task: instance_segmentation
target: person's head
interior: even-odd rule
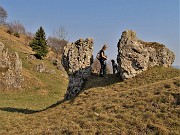
[[[106,50],[107,49],[107,45],[105,43],[102,48],[102,50]]]

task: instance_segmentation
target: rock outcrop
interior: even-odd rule
[[[5,49],[4,44],[0,42],[0,77],[0,89],[2,90],[9,89],[20,88],[23,81],[24,80],[21,74],[22,70],[22,62],[17,52],[11,53],[8,52],[8,49]]]
[[[34,66],[33,69],[35,71],[41,73],[54,74],[56,74],[56,71],[51,69],[48,69],[46,65],[42,62],[42,63]]]
[[[145,42],[138,39],[135,32],[131,30],[129,30],[123,32],[121,38],[118,43],[118,54],[117,59],[119,66],[120,74],[122,78],[122,79],[131,78],[135,76],[143,71],[147,70],[148,67],[159,66],[163,66],[167,67],[171,66],[174,61],[175,57],[174,53],[167,48],[166,49],[165,45],[157,43],[158,42]]]
[[[80,39],[73,43],[69,43],[64,47],[64,51],[62,57],[62,64],[67,73],[69,77],[69,83],[67,91],[65,95],[65,99],[68,99],[74,97],[81,91],[84,81],[91,73],[91,65],[93,61],[93,57],[92,53],[93,49],[93,39],[91,38],[87,38],[86,40]]]

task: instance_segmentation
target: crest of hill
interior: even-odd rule
[[[20,37],[19,38],[13,35],[8,34],[7,31],[8,29],[6,27],[2,26],[0,26],[0,37],[1,43],[2,41],[5,45],[7,49],[8,48],[9,51],[14,51],[21,52],[25,53],[34,54],[34,53],[30,47],[28,45],[29,41],[26,35],[20,35]]]
[[[36,52],[32,51],[31,47],[29,47],[29,43],[31,42],[31,39],[26,35],[21,34],[19,38],[13,35],[9,35],[11,34],[7,33],[8,29],[6,27],[2,26],[0,26],[0,38],[1,42],[3,42],[4,43],[6,48],[8,48],[9,51],[14,51],[12,52],[17,51],[18,53],[31,54],[36,54],[34,53]],[[51,58],[55,57],[55,53],[53,52],[51,48],[49,48],[49,53],[48,53],[46,58]]]

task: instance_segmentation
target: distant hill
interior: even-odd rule
[[[66,90],[68,82],[67,78],[64,76],[65,72],[57,70],[51,61],[47,58],[43,60],[26,60],[27,55],[34,53],[23,41],[25,37],[19,39],[6,34],[6,30],[0,27],[0,41],[4,43],[9,50],[18,52],[23,62],[23,74],[25,78],[25,81],[22,89],[18,90],[0,91],[0,134],[11,134],[15,135],[24,134],[58,134],[56,135],[77,134],[83,135],[92,134],[162,134],[169,134],[176,135],[180,134],[179,114],[180,106],[180,93],[179,89],[180,85],[180,70],[174,68],[156,67],[152,68],[133,78],[122,81],[118,75],[112,75],[110,74],[105,77],[99,77],[98,75],[94,74],[87,78],[87,79],[82,92],[74,99],[67,101],[63,101],[63,96]],[[47,67],[56,71],[56,74],[39,73],[32,70],[33,66],[42,62],[46,63]]]

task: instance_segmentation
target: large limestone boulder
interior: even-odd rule
[[[11,53],[8,52],[8,49],[5,49],[4,45],[1,41],[0,44],[0,89],[2,90],[9,89],[20,88],[23,81],[23,78],[21,74],[22,70],[22,62],[17,52]]]
[[[174,61],[175,57],[174,53],[167,48],[166,49],[165,45],[157,43],[158,42],[145,42],[138,39],[135,32],[131,30],[129,30],[123,32],[121,38],[118,43],[118,54],[117,59],[119,66],[120,76],[121,74],[122,79],[131,78],[144,71],[147,70],[148,67],[159,66],[163,66],[167,67],[171,66]]]
[[[69,84],[65,97],[65,99],[68,99],[74,97],[81,91],[84,81],[91,73],[91,65],[93,61],[93,57],[92,53],[93,49],[93,39],[91,38],[87,38],[86,40],[80,39],[73,43],[69,43],[64,47],[64,51],[62,57],[62,64],[67,73],[69,77]]]

